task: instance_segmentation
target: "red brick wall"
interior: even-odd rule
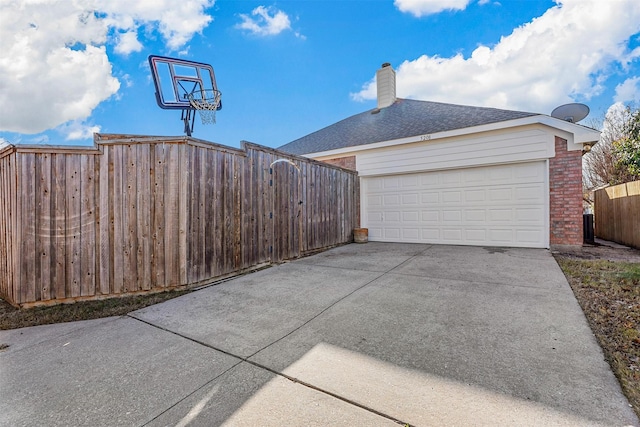
[[[335,158],[324,160],[324,162],[350,170],[356,170],[356,156],[348,156],[346,157]]]
[[[572,151],[567,151],[567,141],[559,137],[555,137],[555,157],[550,159],[549,164],[550,212],[550,244],[583,245],[583,238],[582,181],[582,154],[580,150]]]

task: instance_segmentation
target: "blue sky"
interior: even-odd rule
[[[549,114],[554,107],[569,102],[585,102],[592,110],[584,125],[603,116],[612,105],[640,101],[640,3],[636,0],[495,1],[489,0],[299,0],[295,1],[163,0],[124,0],[30,1],[0,0],[0,138],[13,143],[90,144],[92,132],[150,135],[182,135],[180,112],[158,108],[147,60],[149,54],[177,57],[212,64],[223,99],[223,109],[217,113],[217,124],[204,126],[197,119],[193,136],[235,147],[243,140],[276,147],[375,106],[375,71],[386,61],[397,70],[398,97],[520,110]]]

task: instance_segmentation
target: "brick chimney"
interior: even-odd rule
[[[379,109],[387,107],[393,104],[396,99],[396,75],[390,63],[383,63],[380,69],[376,71],[377,91],[377,108]]]

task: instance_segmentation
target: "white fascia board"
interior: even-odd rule
[[[584,144],[593,145],[599,141],[601,135],[600,131],[552,117],[548,116],[537,116],[541,118],[538,123],[551,127],[557,135],[567,140],[567,147],[568,151],[573,151],[582,150]]]
[[[315,159],[324,158],[341,157],[347,155],[354,155],[360,151],[389,147],[411,143],[428,141],[484,132],[494,131],[535,124],[542,124],[554,129],[554,133],[566,140],[568,151],[581,150],[584,143],[592,145],[598,142],[600,135],[600,131],[544,115],[538,115],[518,119],[436,133],[432,134],[419,135],[392,140],[319,152],[305,154],[304,156]]]

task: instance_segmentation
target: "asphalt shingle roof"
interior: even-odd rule
[[[430,134],[511,120],[538,115],[534,113],[450,104],[398,98],[391,106],[378,110],[377,108],[350,117],[279,147],[283,151],[298,155],[332,150],[421,135]]]

